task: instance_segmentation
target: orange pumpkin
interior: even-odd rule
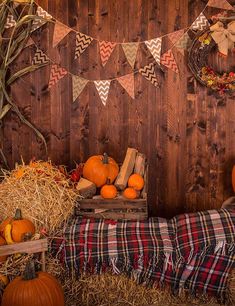
[[[126,188],[123,192],[123,196],[126,198],[131,199],[136,199],[138,197],[138,193],[137,192],[134,188],[130,187]]]
[[[25,234],[29,234],[34,235],[35,233],[35,227],[33,223],[30,220],[22,218],[21,210],[20,209],[16,209],[15,217],[13,218],[8,218],[4,221],[2,223],[0,226],[1,231],[3,231],[3,233],[6,226],[6,225],[10,223],[12,226],[11,234],[13,242],[19,242],[23,241],[24,237]]]
[[[19,276],[14,279],[5,289],[3,294],[1,306],[52,306],[64,306],[64,295],[63,290],[60,284],[55,277],[50,274],[46,272],[35,272],[34,263],[30,262],[26,266],[23,276]]]
[[[117,176],[119,171],[119,168],[115,160],[110,157],[105,153],[102,155],[93,156],[88,159],[84,165],[83,170],[83,177],[94,183],[97,187],[100,187],[106,184],[108,178],[110,181],[110,183],[114,183],[113,182]]]
[[[112,199],[116,197],[117,195],[117,188],[113,185],[108,183],[108,184],[103,185],[100,191],[101,196],[105,199]]]
[[[144,180],[142,176],[138,174],[133,174],[129,177],[128,182],[128,186],[133,188],[137,190],[141,190],[143,188],[144,184]]]
[[[0,236],[0,246],[5,245],[7,244],[5,240],[5,239]],[[4,262],[5,260],[6,262],[7,257],[8,256],[0,256],[0,263]]]

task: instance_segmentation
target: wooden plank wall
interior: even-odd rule
[[[49,67],[45,67],[17,82],[12,89],[14,99],[27,117],[45,135],[48,145],[48,154],[46,154],[43,145],[27,127],[21,124],[14,114],[8,114],[4,127],[4,151],[11,167],[22,158],[27,162],[33,157],[41,159],[51,158],[53,162],[67,165],[72,168],[75,162],[84,162],[90,155],[107,152],[119,162],[123,160],[127,147],[134,147],[147,155],[149,164],[149,186],[148,199],[150,215],[170,217],[178,213],[220,207],[222,201],[232,194],[230,178],[232,166],[235,160],[235,100],[229,97],[219,97],[197,83],[187,68],[187,58],[174,51],[180,72],[179,76],[167,69],[156,70],[161,86],[157,89],[139,74],[135,74],[135,100],[131,99],[117,81],[112,81],[106,108],[101,102],[93,83],[88,84],[76,102],[72,104],[72,90],[71,77],[66,77],[49,91],[47,87],[49,78]],[[143,41],[163,35],[190,25],[208,2],[204,0],[132,0],[37,0],[38,4],[61,22],[96,39],[120,42],[129,42]],[[91,80],[113,78],[129,73],[131,69],[120,46],[116,47],[104,69],[101,64],[97,41],[94,41],[78,60],[74,60],[75,34],[71,33],[61,41],[58,48],[52,48],[53,23],[39,29],[33,36],[36,43],[55,62],[59,63],[69,71]],[[142,67],[153,59],[143,42],[139,48],[135,68]],[[36,48],[32,46],[23,52],[15,65],[16,69],[29,64]],[[216,55],[213,64],[219,69],[225,68],[232,70],[235,55],[231,55],[228,60],[217,59]],[[168,40],[163,40],[163,53],[170,46]],[[204,14],[216,13],[220,10],[207,8]],[[235,0],[230,0],[230,4],[235,4]]]

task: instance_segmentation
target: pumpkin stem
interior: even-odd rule
[[[21,209],[17,208],[16,210],[14,219],[17,220],[22,220],[22,214]]]
[[[22,279],[25,280],[31,280],[36,278],[37,276],[35,270],[35,264],[33,260],[31,260],[27,262],[25,269],[23,273]]]
[[[108,164],[109,163],[108,160],[108,155],[109,154],[105,153],[103,155],[103,161],[102,159],[103,164]]]

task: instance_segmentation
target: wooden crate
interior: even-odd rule
[[[80,216],[111,219],[117,220],[118,219],[143,220],[148,218],[147,198],[148,172],[148,166],[145,160],[144,170],[141,170],[144,177],[145,183],[144,187],[138,199],[131,200],[127,199],[122,196],[120,191],[118,196],[114,199],[104,199],[99,195],[94,196],[92,199],[79,199],[77,202],[77,206],[75,209],[75,215]]]

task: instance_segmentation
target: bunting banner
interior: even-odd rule
[[[38,6],[36,14],[46,20],[48,20],[52,19],[52,16],[46,11],[42,8],[43,7]]]
[[[127,59],[129,63],[132,68],[133,70],[134,68],[134,67],[136,59],[138,47],[138,43],[123,43],[122,46],[124,52]]]
[[[151,64],[147,65],[144,67],[140,69],[139,68],[139,73],[141,74],[156,87],[159,87],[159,85],[157,77],[155,71],[155,67],[154,63],[149,63]]]
[[[163,38],[157,38],[155,39],[150,40],[146,41],[145,42],[145,43],[155,60],[160,66],[161,51],[162,39]]]
[[[172,43],[174,44],[181,39],[184,34],[184,29],[180,30],[174,32],[167,35],[168,38],[171,42]]]
[[[25,48],[26,48],[32,45],[35,45],[35,43],[31,37],[30,36],[25,46]]]
[[[108,60],[116,45],[116,43],[105,41],[101,41],[100,43],[99,41],[100,54],[103,67],[104,66],[105,66]]]
[[[97,81],[94,81],[94,83],[98,92],[102,102],[104,106],[106,106],[106,102],[108,97],[109,87],[110,89],[110,82],[112,81],[108,80],[101,80]]]
[[[73,102],[78,98],[81,93],[88,82],[89,81],[78,76],[74,76],[76,75],[72,76],[73,95]]]
[[[209,3],[208,1],[207,6],[214,7],[227,10],[235,10],[233,6],[228,3],[228,1],[224,0],[209,0]]]
[[[202,30],[206,28],[210,25],[207,19],[203,13],[200,13],[200,14],[197,18],[192,24],[190,28],[194,30]]]
[[[176,43],[175,46],[179,51],[180,53],[184,55],[184,51],[188,48],[187,47],[191,40],[188,34],[189,33],[185,33]]]
[[[49,62],[49,60],[48,56],[44,53],[43,52],[42,50],[38,49],[37,49],[34,55],[34,57],[32,61],[32,65],[41,65],[45,64]]]
[[[132,73],[130,74],[128,74],[121,77],[117,78],[117,80],[121,85],[127,92],[133,100],[135,98],[134,91],[134,74]]]
[[[35,17],[32,24],[31,31],[32,32],[33,32],[42,26],[47,22],[43,20],[39,17],[35,18],[37,17]]]
[[[53,47],[57,46],[57,44],[59,44],[62,39],[71,31],[71,29],[66,27],[62,24],[60,22],[56,22],[54,27],[53,40]]]
[[[55,64],[53,64],[51,69],[49,82],[48,86],[48,90],[49,89],[53,86],[68,73],[64,68],[62,68]]]
[[[16,22],[12,14],[8,14],[7,19],[5,26],[6,29],[13,27],[16,25]]]
[[[171,49],[169,50],[161,56],[161,64],[172,70],[177,73],[179,73],[179,72],[173,53]]]
[[[86,35],[81,33],[77,33],[76,38],[76,42],[75,59],[76,59],[83,53],[90,44],[91,43],[93,39],[90,37]]]

